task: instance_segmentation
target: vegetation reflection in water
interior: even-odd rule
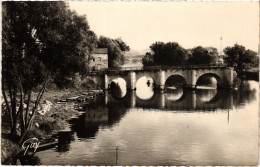
[[[113,97],[112,92],[105,92],[105,96],[97,96],[94,103],[85,107],[85,113],[79,117],[71,120],[71,132],[61,132],[61,135],[68,133],[64,139],[60,137],[58,148],[54,150],[48,150],[37,153],[43,164],[89,165],[145,165],[149,164],[154,165],[212,165],[216,164],[221,165],[230,165],[257,164],[257,129],[257,109],[252,110],[252,107],[259,103],[256,95],[258,91],[257,82],[244,82],[240,90],[234,91],[229,91],[220,89],[210,90],[198,90],[194,91],[183,89],[179,89],[162,92],[154,91],[153,96],[148,100],[143,100],[137,96],[137,92],[133,91],[128,91],[124,97],[120,99]],[[118,151],[118,159],[116,160],[116,151]]]

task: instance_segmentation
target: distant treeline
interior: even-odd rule
[[[154,42],[150,47],[151,51],[146,53],[146,55],[142,58],[142,62],[144,66],[153,66],[168,65],[172,66],[195,65],[223,65],[232,66],[237,73],[237,75],[241,80],[245,74],[245,72],[254,67],[258,67],[259,63],[259,57],[256,52],[245,48],[244,46],[236,44],[231,47],[226,47],[224,50],[224,55],[220,55],[216,48],[212,47],[206,47],[198,46],[191,49],[186,49],[184,48],[176,42],[170,42],[166,43],[162,42]]]

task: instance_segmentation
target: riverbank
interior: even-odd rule
[[[30,138],[35,137],[39,139],[43,143],[47,141],[54,141],[55,139],[53,136],[59,131],[64,129],[68,124],[68,120],[81,114],[78,111],[79,107],[82,101],[86,103],[91,102],[92,98],[101,92],[104,92],[101,90],[87,90],[83,88],[73,88],[71,89],[66,89],[62,90],[56,89],[51,89],[47,90],[43,95],[41,102],[42,102],[42,112],[36,112],[32,124],[31,130],[27,133],[26,138]],[[16,164],[14,159],[15,159],[17,154],[23,150],[17,145],[17,139],[12,139],[9,134],[10,130],[9,125],[7,121],[8,120],[6,116],[2,115],[2,133],[1,148],[2,146],[1,153],[1,163],[4,165]],[[38,95],[34,92],[32,96]]]

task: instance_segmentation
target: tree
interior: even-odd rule
[[[155,64],[154,61],[153,55],[149,52],[145,53],[147,54],[142,58],[142,64],[145,66],[153,66]]]
[[[21,136],[21,141],[30,127],[34,116],[45,90],[47,82],[51,79],[60,86],[69,81],[69,78],[73,76],[76,72],[84,72],[88,64],[87,60],[96,44],[96,35],[89,28],[86,18],[83,16],[78,16],[75,12],[70,10],[65,2],[13,2],[11,1],[2,3],[3,10],[2,14],[2,36],[2,92],[9,117],[11,132],[13,136],[17,136],[17,121],[20,120]],[[34,99],[31,92],[38,90],[34,88],[39,88],[38,94]]]
[[[143,64],[144,66],[151,65],[152,62],[150,60],[154,59],[153,60],[153,65],[172,65],[176,66],[185,64],[186,56],[187,58],[187,53],[185,49],[180,46],[177,42],[170,42],[166,43],[160,42],[156,42],[151,45],[150,48],[152,52],[148,56],[147,53],[143,60]],[[147,63],[148,60],[150,63]]]
[[[119,67],[124,64],[125,58],[124,53],[130,50],[130,48],[121,38],[113,39],[108,38],[103,36],[100,36],[98,42],[98,47],[103,48],[107,48],[108,50],[108,67],[111,68],[115,68]]]
[[[244,72],[250,68],[251,67],[255,66],[255,64],[259,63],[257,62],[258,58],[257,53],[251,50],[247,49],[244,46],[236,44],[232,47],[226,47],[224,50],[225,56],[224,60],[227,65],[229,66],[233,66],[235,71],[237,72],[237,75],[239,79],[242,79]]]
[[[204,48],[200,46],[199,46],[190,50],[190,55],[188,61],[187,59],[187,64],[192,65],[206,65],[215,64],[217,59],[218,53],[216,48]]]
[[[259,67],[259,56],[257,54],[255,57],[254,55],[252,67],[260,68]]]
[[[121,38],[118,38],[114,40],[115,44],[116,42],[122,52],[127,52],[131,49],[130,48]]]

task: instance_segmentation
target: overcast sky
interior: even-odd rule
[[[120,37],[129,45],[132,50],[142,51],[149,49],[149,46],[156,41],[161,41],[166,42],[171,41],[175,41],[185,48],[191,48],[199,45],[207,47],[212,46],[221,49],[220,37],[222,37],[222,48],[233,45],[236,43],[243,45],[247,48],[258,52],[259,34],[259,6],[258,2],[81,2],[77,2],[69,2],[70,8],[77,11],[79,15],[86,14],[90,27],[98,36],[102,35],[112,38],[116,38]]]

